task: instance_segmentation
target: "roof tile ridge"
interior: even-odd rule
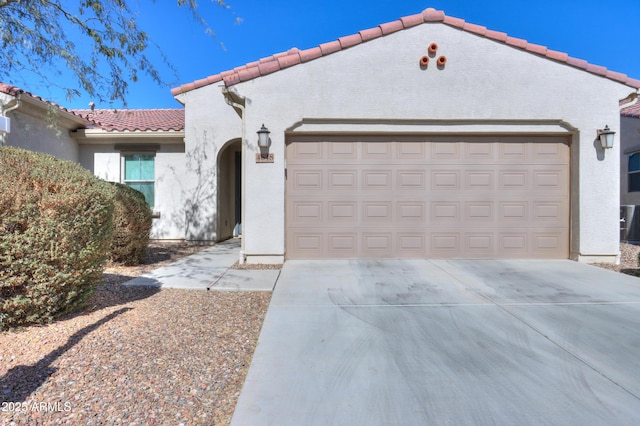
[[[301,62],[307,62],[320,57],[323,56],[321,48],[318,46],[300,51]]]
[[[440,10],[437,10],[433,8],[426,8],[422,13],[422,17],[423,15],[424,22],[440,22],[444,21],[446,17],[444,11]]]
[[[396,21],[391,21],[386,23],[380,24],[379,27],[381,30],[383,35],[387,35],[401,30],[404,28],[403,23],[399,20],[394,20]]]
[[[360,36],[363,42],[369,41],[382,36],[383,34],[381,29],[378,25],[378,27],[371,28],[359,31]]]
[[[488,29],[484,26],[479,25],[470,23],[469,22],[465,22],[462,27],[463,30],[469,32],[483,36],[486,34],[487,30]]]
[[[603,76],[633,87],[640,88],[640,80],[630,78],[624,74],[610,71],[603,67],[590,64],[586,61],[571,57],[566,53],[552,50],[545,46],[530,43],[523,39],[510,36],[506,33],[492,30],[480,25],[466,22],[462,19],[445,15],[444,11],[428,8],[421,13],[402,17],[397,20],[381,24],[376,27],[362,30],[357,33],[341,37],[336,40],[323,43],[317,46],[303,50],[295,48],[235,68],[171,90],[173,96],[205,85],[221,81],[228,87],[260,76],[267,75],[298,64],[310,61],[389,34],[424,23],[433,22],[441,22],[447,25],[539,55],[586,71],[598,75]]]
[[[363,42],[361,34],[358,31],[358,33],[338,38],[338,42],[340,43],[342,49],[346,49],[353,46],[360,44]]]
[[[323,43],[318,46],[321,50],[323,56],[325,56],[338,51],[342,49],[342,48],[339,41],[338,40],[334,40],[329,42]]]
[[[405,29],[408,28],[419,25],[425,22],[424,18],[423,13],[419,13],[419,14],[410,15],[402,17],[399,20],[402,24]]]
[[[548,48],[547,46],[530,43],[527,40],[510,36],[505,33],[487,29],[488,28],[479,25],[468,23],[459,18],[447,16],[443,16],[442,21],[447,25],[491,39],[501,42],[513,47],[519,48],[528,52],[536,54],[558,62],[564,63],[573,67],[581,69],[593,74],[605,77],[613,80],[636,88],[640,88],[640,80],[634,79],[629,77],[625,74],[608,70],[606,67],[589,63],[588,61],[572,57],[566,53],[553,50]],[[432,9],[428,9],[422,14],[433,14],[438,12]]]
[[[295,53],[288,54],[284,56],[279,57],[277,60],[281,70],[301,63],[301,58],[299,53],[295,51]]]

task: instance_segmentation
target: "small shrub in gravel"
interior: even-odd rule
[[[113,237],[111,245],[111,261],[129,266],[138,265],[142,263],[148,243],[152,222],[152,212],[142,193],[126,185],[118,183],[107,183],[112,187],[114,195],[114,215],[113,220],[114,226]]]
[[[49,322],[58,316],[76,310],[92,293],[96,284],[100,283],[111,240],[113,205],[111,194],[106,189],[104,183],[79,165],[44,154],[8,147],[0,147],[0,319],[0,329],[29,324]]]

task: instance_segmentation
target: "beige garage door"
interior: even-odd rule
[[[561,137],[324,137],[298,136],[287,141],[286,226],[286,256],[290,259],[354,258],[569,258],[569,140]]]

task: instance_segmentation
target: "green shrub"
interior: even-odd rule
[[[91,295],[96,284],[100,283],[111,240],[113,205],[112,196],[101,181],[77,164],[59,160],[49,155],[7,147],[0,148],[0,329],[21,325],[50,322],[57,316],[74,311]]]
[[[126,185],[118,183],[109,183],[114,190],[114,229],[111,247],[111,261],[128,265],[136,265],[142,262],[148,243],[150,231],[152,224],[152,212],[142,193]]]

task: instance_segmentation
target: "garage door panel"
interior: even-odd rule
[[[565,218],[568,213],[566,204],[563,200],[552,201],[548,201],[534,201],[532,204],[533,209],[532,218],[538,223],[543,223],[551,226],[555,224],[558,227],[563,227],[565,222]]]
[[[433,232],[430,239],[430,248],[429,252],[432,256],[437,257],[449,258],[452,257],[461,257],[462,249],[460,242],[461,237],[460,232],[453,230],[449,231]]]
[[[301,224],[301,225],[318,223],[323,221],[323,214],[324,204],[320,201],[292,201],[289,206],[290,211],[289,215],[293,225]]]
[[[524,170],[501,170],[497,172],[499,176],[498,181],[498,189],[506,191],[528,191],[529,188],[528,183],[528,172]]]
[[[560,229],[556,231],[544,230],[532,231],[533,251],[534,256],[538,258],[555,258],[557,252],[568,251],[570,247],[568,243],[569,239],[568,230]]]
[[[351,225],[357,224],[359,219],[358,210],[358,203],[354,202],[334,202],[330,201],[327,202],[328,210],[328,221],[333,224],[338,223],[347,223]]]
[[[464,251],[469,258],[484,257],[489,253],[495,255],[495,235],[490,232],[470,232],[465,234],[465,244]]]
[[[422,160],[426,159],[427,153],[427,149],[428,145],[423,142],[398,142],[395,144],[396,148],[396,159],[401,160]]]
[[[399,191],[423,191],[426,187],[426,182],[427,178],[426,174],[426,170],[396,170],[396,189]]]
[[[527,158],[528,149],[529,145],[528,143],[521,142],[519,143],[498,143],[497,155],[497,159],[500,160],[512,163],[513,162],[521,162]]]
[[[374,232],[362,232],[362,257],[375,258],[387,258],[392,257],[393,249],[393,236],[391,232],[384,233]]]
[[[358,189],[358,172],[355,170],[327,170],[328,182],[325,190],[332,191],[352,191]]]
[[[295,230],[291,230],[287,236],[287,249],[296,253],[303,258],[323,258],[327,255],[322,251],[324,236],[322,233],[316,232],[308,232]]]
[[[327,233],[327,253],[335,253],[348,258],[357,257],[358,255],[358,235],[354,232],[342,232],[338,233]]]
[[[431,170],[431,189],[437,191],[455,191],[459,190],[461,186],[460,181],[460,173],[458,170],[447,169],[443,170]]]
[[[499,202],[498,217],[498,221],[502,224],[514,224],[518,226],[525,226],[530,216],[529,209],[529,201],[522,201],[514,200],[512,201],[503,201]]]
[[[338,142],[327,144],[328,158],[332,160],[346,160],[352,163],[357,157],[357,144],[354,140],[354,142]]]
[[[432,201],[431,204],[431,222],[437,225],[445,223],[456,223],[460,221],[460,203],[456,202],[452,202]]]
[[[562,195],[566,194],[568,190],[568,179],[566,170],[557,169],[539,170],[539,169],[532,172],[533,177],[532,180],[532,189],[536,191],[543,191],[547,192],[552,191],[557,193],[556,197],[558,194]]]
[[[362,160],[383,160],[385,163],[392,159],[392,142],[362,142]]]
[[[294,189],[301,191],[307,191],[312,190],[321,191],[323,188],[323,172],[320,170],[292,170],[291,180],[293,183]]]
[[[492,191],[495,186],[495,171],[491,170],[472,170],[464,172],[464,187],[468,190],[479,190]]]
[[[494,160],[494,143],[486,142],[479,142],[477,143],[470,143],[464,145],[464,158],[468,160],[478,160],[483,161],[490,160]]]
[[[295,159],[299,162],[306,160],[322,160],[324,157],[323,152],[323,148],[325,145],[325,143],[319,141],[301,140],[301,142],[292,147],[290,156]]]
[[[426,203],[419,201],[399,201],[396,203],[397,209],[397,218],[399,223],[405,223],[409,222],[414,226],[413,224],[418,223],[427,223],[426,210]]]
[[[286,230],[287,258],[567,258],[569,251],[569,148],[566,140],[558,137],[437,137],[429,138],[407,137],[308,137],[287,141]]]
[[[459,160],[461,159],[460,148],[460,144],[453,143],[447,142],[435,142],[431,144],[431,159],[438,161],[446,161]]]
[[[362,185],[361,189],[364,191],[381,191],[379,190],[387,191],[392,189],[392,174],[391,170],[385,170],[369,169],[362,171]]]
[[[524,232],[515,230],[511,232],[498,232],[497,238],[498,242],[498,252],[502,253],[502,257],[525,258],[530,256],[529,245],[529,239],[528,232]]]
[[[427,250],[426,249],[426,239],[425,232],[398,232],[396,236],[397,251],[401,257],[416,258],[421,258],[426,257]]]
[[[464,221],[468,224],[472,224],[476,223],[479,225],[490,223],[496,221],[493,202],[479,201],[481,202],[474,201],[464,203]]]
[[[392,202],[362,202],[362,209],[363,215],[362,217],[363,225],[372,224],[377,223],[375,224],[383,225],[386,223],[390,224],[393,220],[392,215]]]

